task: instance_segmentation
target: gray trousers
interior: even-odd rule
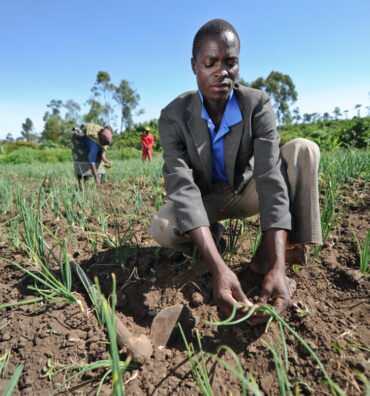
[[[289,234],[289,243],[309,243],[322,244],[322,237],[319,204],[318,181],[318,170],[320,158],[319,146],[307,139],[297,138],[284,145],[281,149],[281,155],[286,165],[289,186],[290,206],[293,222],[293,226]],[[259,202],[254,179],[252,179],[240,194],[235,194],[229,183],[220,183],[213,186],[211,193],[202,196],[203,203],[208,216],[212,231],[218,232],[217,222],[231,218],[245,218],[253,216],[259,213]],[[149,231],[155,241],[162,246],[188,253],[193,245],[188,236],[180,234],[173,202],[169,201],[154,215]]]

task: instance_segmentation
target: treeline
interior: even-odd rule
[[[312,113],[307,113],[301,114],[299,107],[292,108],[298,97],[295,85],[289,75],[276,71],[272,71],[267,78],[259,77],[254,81],[249,83],[240,78],[238,83],[249,87],[266,91],[269,95],[273,106],[275,110],[277,120],[279,127],[284,126],[288,126],[292,124],[305,124],[316,123],[323,120],[324,122],[332,120],[348,119],[348,114],[350,110],[347,109],[342,111],[338,106],[334,108],[332,113],[325,112],[322,114],[316,112]],[[360,104],[356,104],[353,110],[358,114],[354,117],[360,118],[363,111],[363,106]],[[364,109],[368,117],[370,114],[370,106],[368,106]]]
[[[47,106],[47,110],[43,117],[44,125],[41,132],[35,132],[32,120],[27,118],[22,125],[21,136],[15,140],[10,133],[0,144],[0,153],[2,160],[20,155],[12,152],[22,148],[37,149],[57,149],[69,147],[72,128],[83,123],[92,122],[102,125],[111,125],[114,130],[112,150],[141,149],[141,135],[148,125],[151,129],[151,133],[156,137],[154,149],[159,151],[158,123],[156,119],[141,123],[133,123],[133,114],[142,114],[144,110],[138,109],[140,96],[127,80],[121,80],[119,84],[115,85],[106,71],[99,71],[91,90],[91,96],[87,101],[88,111],[82,115],[81,107],[78,103],[71,99],[65,102],[53,99]],[[279,129],[283,142],[299,136],[307,137],[318,143],[323,150],[341,146],[363,148],[369,146],[369,117],[361,118],[362,105],[357,104],[354,109],[357,114],[353,119],[347,120],[349,111],[335,107],[332,113],[305,113],[301,115],[298,107],[293,107],[299,95],[290,76],[273,70],[266,78],[260,77],[249,83],[240,78],[239,83],[253,88],[265,90],[270,96],[272,104],[275,110]],[[65,154],[59,154],[55,151],[56,158],[65,158]],[[134,154],[126,151],[127,157]],[[370,108],[366,107],[365,111],[369,112]]]
[[[339,148],[353,148],[368,149],[370,142],[370,117],[358,118],[357,117],[351,120],[331,120],[325,121],[319,120],[315,122],[307,123],[285,125],[280,128],[281,145],[297,137],[305,137],[317,143],[322,151],[327,151]],[[0,146],[0,164],[12,164],[42,162],[40,163],[72,161],[71,151],[69,147],[61,148],[47,148],[41,144],[33,142],[19,142],[8,143]],[[141,141],[140,136],[143,131],[137,130],[133,130],[126,135],[114,135],[112,147],[108,150],[107,155],[109,159],[128,159],[141,157]],[[157,131],[158,127],[157,120],[153,120],[148,123],[153,131]],[[157,137],[154,153],[159,155],[160,149],[159,140]]]
[[[46,148],[65,147],[69,145],[71,135],[73,127],[81,124],[90,122],[102,125],[111,125],[116,135],[129,135],[142,132],[146,126],[157,124],[155,120],[144,123],[134,124],[133,119],[134,114],[138,115],[144,113],[144,109],[137,109],[140,101],[140,96],[127,80],[121,80],[118,86],[112,82],[109,74],[105,71],[100,71],[97,75],[96,80],[91,89],[91,96],[85,104],[89,107],[87,113],[83,114],[80,104],[71,99],[64,102],[60,100],[53,99],[47,106],[48,109],[43,116],[44,125],[42,131],[36,133],[32,120],[28,117],[22,125],[21,136],[16,140],[10,132],[2,142],[3,144],[20,142],[34,143]]]

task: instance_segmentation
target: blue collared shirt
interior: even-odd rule
[[[224,135],[230,131],[230,127],[242,121],[242,115],[235,96],[232,91],[227,102],[221,123],[217,133],[215,131],[215,127],[203,103],[203,97],[200,91],[198,91],[202,102],[202,116],[207,122],[208,127],[211,139],[212,155],[213,168],[212,173],[212,181],[214,184],[222,182],[228,182],[228,179],[224,159]]]
[[[98,143],[97,143],[91,139],[85,136],[81,139],[79,144],[87,148],[89,152],[88,157],[88,163],[91,164],[96,164],[98,157],[99,153],[104,153]]]

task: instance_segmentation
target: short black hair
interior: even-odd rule
[[[225,20],[221,19],[213,19],[205,24],[199,29],[194,38],[193,43],[192,52],[192,56],[195,60],[200,50],[202,40],[207,36],[218,35],[225,32],[230,32],[234,33],[238,40],[239,46],[240,48],[240,39],[238,34],[235,28],[230,23]]]

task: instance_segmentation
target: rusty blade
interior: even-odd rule
[[[171,306],[165,308],[158,313],[153,320],[151,328],[151,338],[155,346],[164,346],[166,345],[179,318],[184,306],[182,304],[179,304]]]

